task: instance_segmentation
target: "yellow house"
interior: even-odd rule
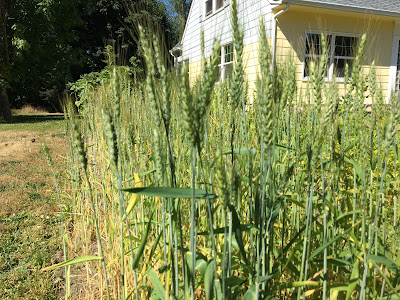
[[[354,46],[365,32],[368,36],[366,47],[366,58],[364,62],[364,71],[368,72],[369,66],[375,60],[377,79],[382,88],[385,98],[389,96],[392,91],[400,90],[400,60],[399,49],[400,33],[400,0],[237,0],[239,20],[244,30],[244,61],[247,78],[250,88],[254,87],[259,67],[258,60],[259,17],[264,18],[266,34],[270,39],[273,55],[278,63],[292,58],[296,65],[296,76],[299,90],[303,89],[307,86],[308,78],[308,62],[312,57],[319,56],[315,46],[319,44],[322,31],[328,39],[330,47],[329,56],[329,68],[326,75],[326,81],[336,80],[341,87],[344,78],[344,67],[346,63],[351,66],[355,54]],[[176,63],[188,62],[191,81],[201,74],[201,30],[204,30],[205,53],[206,57],[210,56],[214,40],[219,39],[222,45],[220,69],[220,77],[223,81],[233,70],[233,53],[230,14],[231,7],[230,0],[193,0],[184,33],[180,43],[171,52],[175,57]]]

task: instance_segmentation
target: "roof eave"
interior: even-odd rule
[[[182,45],[181,42],[179,42],[170,50],[172,51],[176,51],[181,50]]]
[[[326,8],[350,12],[364,13],[391,17],[400,17],[400,13],[382,10],[369,9],[361,7],[355,6],[347,6],[339,4],[321,2],[317,1],[309,2],[311,1],[297,0],[282,0],[282,3],[286,3],[290,2],[292,4],[306,6],[311,7]]]

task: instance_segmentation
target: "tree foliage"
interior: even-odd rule
[[[104,56],[105,45],[113,45],[118,63],[127,63],[131,57],[140,55],[136,42],[131,36],[131,32],[144,13],[148,14],[153,22],[159,24],[168,37],[168,47],[178,40],[178,28],[174,21],[173,14],[169,12],[165,3],[160,0],[85,0],[0,0],[0,88],[5,91],[13,107],[19,107],[26,104],[58,109],[61,96],[69,82],[78,80],[82,74],[93,72],[99,72],[105,67]],[[130,10],[132,6],[137,10]]]
[[[75,8],[77,0],[52,1],[48,0],[43,1],[37,0],[2,0],[5,4],[5,17],[3,27],[6,31],[1,40],[1,50],[7,58],[0,61],[0,72],[4,81],[7,82],[9,94],[12,105],[17,106],[27,103],[55,107],[54,103],[67,80],[72,79],[69,67],[78,58],[79,50],[71,46],[76,40],[76,32],[82,23]]]
[[[179,27],[179,33],[180,37],[182,36],[185,26],[186,22],[189,12],[192,1],[193,0],[169,0],[169,2],[172,7],[172,11],[176,13],[176,18],[175,25],[176,23]]]

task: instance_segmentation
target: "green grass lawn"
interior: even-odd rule
[[[7,130],[19,130],[40,131],[45,131],[49,130],[54,131],[62,131],[65,123],[63,114],[58,114],[56,115],[14,115],[12,122],[8,123],[0,123],[0,131]]]

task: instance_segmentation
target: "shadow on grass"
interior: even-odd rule
[[[64,120],[64,115],[62,114],[58,114],[56,115],[13,115],[12,117],[12,121],[4,124],[11,124],[22,123],[20,124],[27,123],[37,123],[55,121],[59,121]]]

